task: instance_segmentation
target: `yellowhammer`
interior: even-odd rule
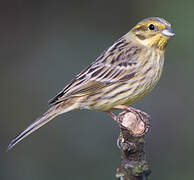
[[[114,118],[114,115],[111,111],[115,109],[128,109],[128,106],[138,101],[152,90],[160,78],[162,72],[164,61],[164,53],[169,38],[175,35],[169,23],[164,19],[156,17],[150,17],[152,18],[147,18],[141,21],[127,33],[106,50],[90,65],[79,74],[56,96],[52,99],[50,101],[51,106],[49,110],[40,117],[22,132],[9,144],[8,149],[11,148],[24,138],[60,114],[77,109],[101,110],[110,113]]]

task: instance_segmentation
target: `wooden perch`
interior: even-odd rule
[[[120,127],[120,135],[118,139],[117,144],[121,151],[121,167],[117,169],[116,173],[116,177],[121,180],[147,180],[149,175],[151,172],[148,166],[144,149],[145,142],[144,138],[146,133],[147,133],[149,127],[149,123],[150,119],[147,113],[135,109],[132,111],[124,111],[120,113],[117,117],[117,121]]]

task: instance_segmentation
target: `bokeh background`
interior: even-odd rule
[[[124,0],[120,1],[108,0],[103,1],[99,0],[65,0],[61,1],[43,0],[8,0],[0,2],[0,114],[0,180],[37,180],[70,179],[75,180],[96,179],[115,179],[115,170],[120,164],[120,152],[115,144],[119,133],[119,129],[116,123],[103,112],[87,111],[77,111],[66,114],[57,118],[27,138],[13,149],[7,153],[5,151],[10,140],[23,129],[29,125],[32,121],[47,109],[47,101],[58,92],[78,73],[91,62],[107,47],[124,34],[129,31],[132,26],[142,19],[149,16],[157,16],[165,18],[171,23],[177,35],[170,40],[167,48],[165,66],[162,78],[152,93],[134,106],[149,113],[152,117],[151,128],[148,135],[146,149],[152,172],[150,180],[194,179],[194,121],[193,117],[194,89],[194,52],[193,48],[194,36],[194,0],[185,1],[179,0],[158,0],[138,1]]]

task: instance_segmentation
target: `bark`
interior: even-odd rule
[[[139,110],[135,111],[126,111],[128,110],[121,112],[117,117],[117,121],[120,127],[120,135],[117,141],[117,144],[121,151],[121,164],[120,168],[117,168],[116,175],[117,178],[121,180],[147,180],[151,172],[149,168],[148,163],[146,159],[145,148],[144,150],[145,142],[145,136],[148,131],[150,118],[148,114]]]

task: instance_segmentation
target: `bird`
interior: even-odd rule
[[[169,39],[175,35],[174,31],[173,31],[169,22],[162,18],[156,17],[148,17],[137,23],[131,30],[116,41],[108,48],[93,62],[73,79],[53,98],[49,101],[50,107],[45,113],[38,118],[18,135],[11,142],[8,146],[8,150],[9,150],[26,137],[59,115],[70,111],[79,109],[98,110],[106,112],[114,118],[115,117],[113,111],[116,109],[125,110],[130,108],[130,106],[140,100],[152,90],[160,79],[162,73],[164,61],[164,54]]]

